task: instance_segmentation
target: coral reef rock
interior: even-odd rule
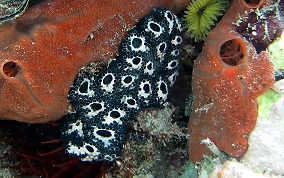
[[[284,169],[283,171],[284,163],[284,158],[283,151],[284,143],[283,139],[284,125],[284,119],[283,115],[284,105],[284,97],[283,94],[278,102],[274,104],[270,111],[268,120],[264,121],[258,118],[255,128],[249,136],[249,142],[250,144],[247,152],[243,157],[242,161],[251,164],[253,168],[260,170],[263,172],[267,171],[272,173],[284,176]]]
[[[23,14],[27,7],[29,2],[29,0],[3,0],[1,1],[0,10],[0,25],[3,22],[7,21],[11,19],[13,19],[20,16],[22,14]]]

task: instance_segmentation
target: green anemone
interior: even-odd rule
[[[221,16],[226,9],[228,4],[228,0],[193,0],[188,6],[184,16],[185,26],[191,33],[191,37],[196,41],[201,41],[206,39],[206,37],[211,30],[212,26],[214,26],[215,22],[216,22],[218,17]]]

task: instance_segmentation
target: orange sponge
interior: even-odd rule
[[[231,23],[237,20],[238,16],[251,8],[245,1],[241,0],[233,3],[230,9],[216,28],[212,30],[205,42],[204,49],[197,59],[194,64],[193,79],[192,83],[194,99],[193,105],[194,109],[189,121],[189,132],[188,147],[190,160],[194,162],[201,160],[204,154],[212,154],[206,145],[201,144],[201,141],[208,138],[222,151],[233,157],[238,157],[245,153],[248,147],[248,135],[254,127],[257,115],[257,107],[256,98],[267,90],[274,83],[274,70],[273,65],[266,52],[260,52],[258,55],[253,45],[248,42],[245,38],[235,31],[235,25]],[[264,1],[258,3],[254,8],[258,7],[264,3]]]

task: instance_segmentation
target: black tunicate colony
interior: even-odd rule
[[[77,77],[69,92],[69,99],[75,111],[71,113],[61,122],[61,135],[64,147],[69,154],[78,156],[83,161],[106,160],[115,160],[121,156],[123,144],[125,143],[127,131],[127,121],[133,118],[142,108],[157,107],[161,107],[167,98],[170,89],[175,81],[178,71],[179,48],[182,42],[181,25],[177,17],[170,11],[162,8],[158,8],[153,10],[150,14],[144,17],[135,27],[130,30],[125,38],[122,42],[119,49],[119,55],[110,63],[108,67],[100,72],[97,76],[82,70]]]

